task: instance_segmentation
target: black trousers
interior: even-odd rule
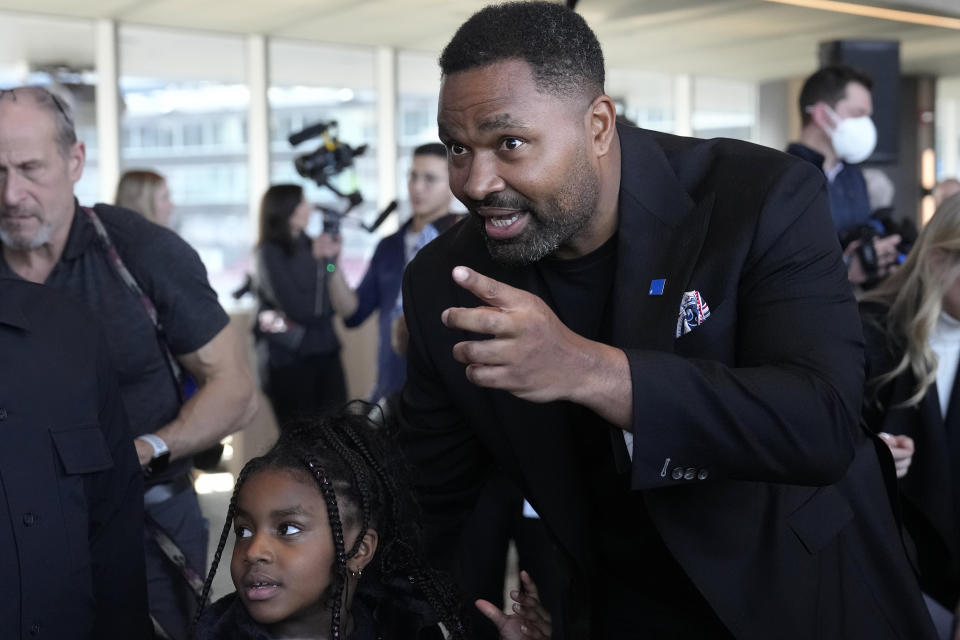
[[[274,409],[280,428],[283,429],[285,424],[294,419],[314,417],[328,410],[333,409],[345,403],[347,397],[344,373],[339,353],[331,353],[306,357],[291,364],[280,367],[269,365],[268,379],[266,391]]]

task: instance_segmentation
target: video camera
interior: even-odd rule
[[[322,232],[338,236],[341,222],[352,209],[364,201],[359,189],[349,193],[343,193],[329,182],[332,178],[353,165],[354,158],[363,154],[367,148],[366,144],[354,147],[340,141],[332,131],[337,129],[337,121],[321,121],[306,127],[302,130],[289,136],[288,141],[294,147],[305,141],[320,136],[324,137],[322,144],[313,152],[301,155],[294,159],[295,168],[301,176],[311,179],[319,186],[326,187],[338,196],[348,201],[347,209],[341,211],[322,205],[316,205],[315,209],[322,214],[323,225]],[[397,207],[397,201],[392,201],[371,225],[359,224],[360,227],[369,232],[374,232]]]
[[[287,138],[290,144],[295,147],[305,141],[321,136],[323,140],[320,146],[312,152],[297,156],[293,162],[299,175],[312,180],[319,186],[326,187],[338,196],[348,201],[348,207],[343,211],[338,211],[328,207],[317,207],[323,214],[324,232],[335,234],[339,232],[339,221],[354,207],[363,202],[363,197],[359,190],[344,194],[330,182],[331,179],[353,165],[355,157],[362,155],[368,149],[366,144],[354,147],[338,140],[334,132],[337,127],[337,121],[323,121],[310,125],[298,132],[292,134]]]
[[[874,238],[882,238],[894,235],[899,235],[901,239],[897,246],[898,254],[896,264],[902,264],[918,235],[916,225],[910,220],[897,221],[892,218],[892,208],[877,210],[869,220],[845,233],[841,239],[842,246],[846,247],[854,241],[860,241],[856,251],[867,279],[865,288],[875,285],[879,280],[879,260],[873,242]]]

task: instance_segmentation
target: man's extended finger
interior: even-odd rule
[[[453,307],[444,310],[441,315],[441,322],[448,327],[488,335],[502,335],[511,329],[510,319],[499,308],[484,306],[475,308]]]
[[[456,266],[451,273],[455,282],[471,292],[482,300],[493,306],[505,309],[511,308],[528,293],[500,282],[463,266]]]

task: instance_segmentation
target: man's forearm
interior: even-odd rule
[[[358,304],[358,299],[356,293],[348,284],[345,279],[338,265],[328,279],[329,289],[329,294],[334,311],[343,318],[347,318],[353,315],[357,308]]]
[[[173,421],[155,432],[165,441],[170,450],[172,460],[186,457],[212,446],[228,435],[240,429],[248,423],[257,409],[257,397],[253,388],[253,384],[248,375],[236,375],[208,381],[183,405],[179,414]]]
[[[199,390],[183,406],[175,419],[154,433],[163,440],[170,452],[171,460],[186,457],[211,446],[227,435],[245,426],[256,413],[258,400],[244,350],[232,326],[228,325],[197,351],[177,357],[180,362],[199,384]],[[154,454],[153,446],[141,438],[134,441],[141,465],[147,464]]]

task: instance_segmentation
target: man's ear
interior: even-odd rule
[[[362,571],[372,560],[376,552],[378,546],[379,538],[378,532],[373,529],[368,529],[364,535],[361,541],[356,554],[348,561],[348,568],[351,572],[358,573]]]
[[[76,141],[68,150],[66,156],[68,175],[73,183],[78,182],[82,176],[85,163],[85,144],[81,141]]]
[[[811,106],[809,111],[812,122],[825,131],[828,132],[835,128],[835,123],[830,114],[830,108],[825,102],[821,101]]]
[[[610,150],[613,139],[616,134],[616,109],[611,98],[605,94],[601,94],[591,102],[587,112],[589,140],[588,145],[592,146],[595,157],[601,157],[607,155]]]

